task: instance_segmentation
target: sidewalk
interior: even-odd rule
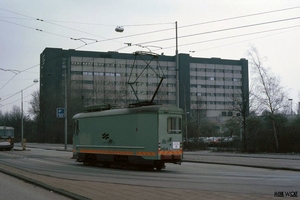
[[[265,168],[269,169],[284,170],[300,171],[300,154],[254,154],[232,153],[224,152],[202,151],[195,151],[193,152],[184,152],[184,162],[195,162],[213,164],[219,164],[230,165],[250,167]]]

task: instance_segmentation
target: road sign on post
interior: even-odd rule
[[[57,118],[65,118],[65,108],[57,108],[56,113]]]

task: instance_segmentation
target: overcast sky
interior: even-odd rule
[[[110,51],[118,51],[122,53],[131,53],[138,50],[150,50],[156,53],[170,55],[175,55],[175,20],[178,24],[179,53],[187,53],[194,57],[232,59],[238,60],[246,57],[251,44],[257,48],[261,56],[266,58],[264,65],[271,68],[272,72],[281,77],[282,83],[288,92],[288,98],[293,98],[293,110],[297,108],[296,102],[300,102],[300,0],[294,0],[197,0],[109,0],[19,0],[0,0],[0,42],[1,46],[0,63],[0,110],[4,112],[11,111],[14,105],[21,106],[21,90],[23,90],[24,102],[24,111],[27,112],[32,92],[39,89],[39,84],[34,84],[32,80],[39,79],[39,57],[42,51],[47,47],[105,52]],[[115,32],[115,26],[121,26],[125,29],[123,33]],[[130,47],[123,43],[132,43]]]

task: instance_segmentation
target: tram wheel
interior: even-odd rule
[[[97,162],[96,157],[93,155],[88,155],[87,157],[83,162],[84,165],[89,166],[95,166]]]

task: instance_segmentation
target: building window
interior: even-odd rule
[[[83,72],[83,75],[93,75],[93,72]]]
[[[104,76],[104,73],[102,72],[94,72],[94,75],[97,76]]]
[[[224,70],[220,69],[216,69],[215,72],[220,73],[224,73]]]
[[[109,72],[105,73],[105,76],[115,76],[115,73],[107,73]]]

